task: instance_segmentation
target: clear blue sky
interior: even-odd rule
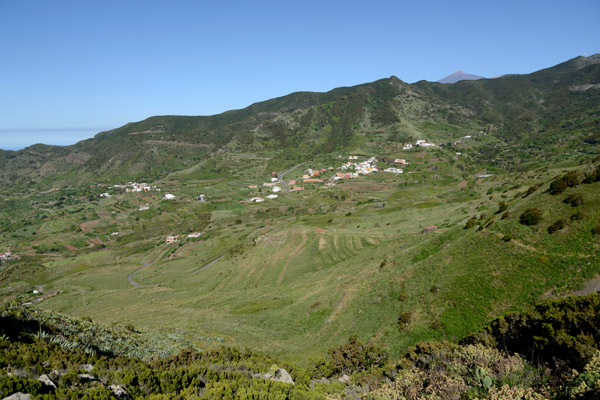
[[[459,69],[469,73],[490,77],[508,73],[527,73],[556,64],[579,55],[589,55],[600,52],[600,1],[401,1],[210,1],[66,1],[0,0],[0,148],[16,149],[35,143],[68,144],[108,129],[155,115],[210,115],[301,90],[326,91],[336,87],[353,85],[395,75],[404,81],[437,80]]]

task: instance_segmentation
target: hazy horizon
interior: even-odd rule
[[[14,151],[21,150],[35,144],[41,144],[63,146],[71,145],[83,140],[91,138],[100,132],[115,128],[72,128],[32,129],[0,129],[0,149],[5,150],[10,150]]]

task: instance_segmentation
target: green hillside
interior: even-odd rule
[[[300,92],[210,117],[159,116],[99,134],[94,138],[66,147],[37,145],[17,152],[0,151],[0,180],[6,189],[0,192],[0,298],[106,324],[164,333],[175,350],[182,344],[204,351],[224,346],[247,348],[308,369],[330,349],[344,344],[351,335],[384,348],[392,359],[401,356],[407,348],[429,340],[457,341],[507,312],[523,310],[546,299],[599,291],[600,169],[598,132],[600,57],[581,57],[532,74],[445,84],[422,82],[410,85],[394,77],[362,85],[319,93]]]
[[[600,71],[599,55],[580,57],[536,73],[462,82],[449,85],[424,81],[409,85],[394,77],[352,87],[334,89],[326,93],[301,92],[251,105],[244,109],[207,117],[157,116],[110,131],[100,133],[94,138],[66,147],[36,145],[20,151],[0,151],[0,181],[25,189],[33,186],[47,189],[55,185],[79,184],[98,181],[131,180],[151,181],[165,177],[169,173],[202,164],[216,155],[233,155],[251,152],[263,152],[289,166],[295,162],[339,151],[359,149],[376,154],[388,154],[392,144],[425,139],[456,147],[458,140],[467,135],[486,134],[488,139],[470,145],[479,167],[507,169],[519,167],[526,170],[531,162],[539,166],[541,158],[558,161],[574,150],[589,154],[589,145],[598,144],[597,125]]]

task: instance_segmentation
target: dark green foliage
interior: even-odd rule
[[[499,208],[497,212],[495,213],[497,214],[505,212],[508,208],[508,204],[506,202],[502,201],[499,204]]]
[[[600,225],[597,225],[592,228],[591,233],[594,235],[600,235]]]
[[[585,296],[576,296],[553,300],[543,303],[528,311],[511,313],[495,320],[480,332],[464,340],[465,343],[476,342],[525,355],[536,363],[551,365],[563,363],[569,367],[581,368],[600,347],[600,294],[592,294]]]
[[[503,213],[501,217],[502,220],[503,218],[503,220],[508,218],[510,215],[511,214],[507,211]]]
[[[576,207],[584,203],[583,196],[579,193],[575,193],[568,195],[563,201],[563,203],[568,204],[570,204],[572,207]]]
[[[584,143],[585,142],[589,144],[600,144],[600,131],[597,131],[592,133],[584,139]]]
[[[584,218],[584,214],[580,211],[577,211],[577,212],[571,215],[570,218],[571,221],[578,221],[583,219]]]
[[[556,179],[552,181],[548,190],[550,194],[555,195],[562,193],[562,192],[568,188],[568,186],[565,180],[561,178]]]
[[[341,373],[351,374],[375,367],[379,367],[384,365],[388,358],[387,352],[372,343],[364,343],[360,341],[356,335],[352,335],[346,344],[333,348],[329,350],[331,370],[333,374],[343,374]]]
[[[537,185],[532,185],[534,186],[530,186],[523,197],[526,197],[532,194],[539,189],[539,186]]]
[[[548,192],[553,195],[560,194],[565,190],[570,187],[575,187],[582,183],[583,177],[580,171],[575,170],[567,173],[553,180],[550,185]]]
[[[536,225],[541,222],[542,218],[542,211],[537,208],[528,208],[520,215],[519,220],[521,224],[529,226]]]
[[[553,233],[566,227],[567,225],[567,220],[563,218],[561,218],[548,227],[548,233],[552,234]]]
[[[403,331],[407,326],[410,322],[412,317],[412,313],[408,312],[401,312],[397,320],[398,330]]]
[[[476,217],[471,217],[466,223],[464,229],[470,229],[475,226],[476,226],[478,222],[478,218]]]
[[[587,173],[585,176],[583,183],[588,184],[594,183],[600,181],[600,165],[593,170]]]
[[[514,239],[513,235],[509,234],[507,234],[503,236],[502,239],[505,242],[509,242]]]

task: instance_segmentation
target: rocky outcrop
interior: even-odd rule
[[[25,394],[21,392],[18,392],[2,399],[3,400],[27,400],[31,399],[32,395],[30,394]]]
[[[53,390],[57,389],[57,387],[55,383],[50,379],[48,375],[44,374],[38,377],[38,381],[42,382],[42,384],[48,388],[52,389]]]
[[[269,372],[263,376],[264,379],[268,379],[274,381],[292,384],[293,386],[294,382],[292,378],[286,370],[282,368],[277,368],[272,376]]]
[[[130,395],[127,391],[126,389],[119,385],[110,385],[109,388],[113,393],[119,400],[130,400],[132,399]]]

